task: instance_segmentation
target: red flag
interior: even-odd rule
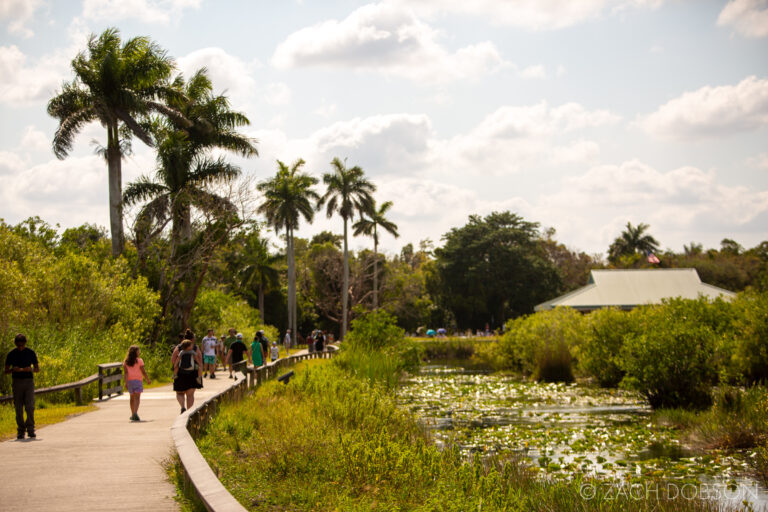
[[[647,257],[647,261],[652,264],[659,264],[660,262],[659,258],[653,253],[651,252],[649,252]]]

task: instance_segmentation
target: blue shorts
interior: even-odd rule
[[[126,383],[126,389],[130,394],[139,393],[143,392],[143,380],[128,380]]]
[[[206,364],[212,364],[210,365],[216,364],[216,356],[214,355],[203,355],[203,363]]]

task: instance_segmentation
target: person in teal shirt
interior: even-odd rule
[[[255,368],[264,365],[264,356],[262,346],[260,339],[259,333],[257,333],[251,345],[252,362]]]

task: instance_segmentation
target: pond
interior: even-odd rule
[[[399,401],[417,415],[432,432],[437,443],[456,445],[466,454],[513,454],[523,459],[543,475],[552,478],[570,479],[579,474],[595,476],[610,482],[635,484],[663,480],[681,486],[671,491],[715,498],[727,504],[739,506],[746,500],[756,509],[768,509],[768,490],[748,476],[750,452],[732,455],[719,451],[693,452],[680,443],[680,431],[650,421],[651,410],[639,394],[621,390],[593,388],[574,384],[532,382],[470,366],[468,360],[423,365],[419,372],[411,376],[398,392]]]

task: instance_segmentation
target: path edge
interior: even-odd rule
[[[216,413],[220,405],[227,402],[240,400],[249,390],[249,380],[255,388],[262,382],[277,376],[278,370],[304,360],[322,358],[329,358],[335,355],[337,348],[329,345],[328,351],[319,353],[306,353],[287,357],[257,368],[247,367],[251,378],[242,377],[223,390],[179,416],[171,426],[171,437],[184,477],[185,488],[192,490],[197,497],[209,512],[246,512],[246,508],[236,500],[222,484],[196,446],[194,439]]]

